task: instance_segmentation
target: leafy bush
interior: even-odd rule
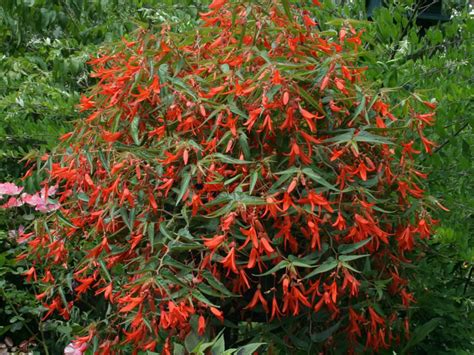
[[[47,315],[58,314],[66,319],[87,313],[90,319],[78,341],[102,352],[136,349],[169,352],[171,348],[191,351],[222,344],[221,330],[228,346],[268,343],[267,350],[342,351],[379,350],[400,345],[408,334],[407,310],[414,299],[406,280],[406,266],[417,242],[430,236],[432,199],[425,199],[421,185],[425,175],[414,162],[422,150],[430,152],[434,144],[423,135],[424,128],[433,124],[435,104],[415,95],[390,107],[390,91],[373,92],[372,82],[365,79],[366,68],[358,66],[362,34],[347,25],[337,32],[319,31],[312,15],[284,3],[282,10],[270,2],[260,5],[215,0],[202,18],[204,23],[194,32],[137,32],[136,37],[115,46],[114,50],[91,60],[98,83],[81,100],[82,117],[72,131],[61,138],[65,143],[38,163],[38,169],[49,174],[43,185],[57,188],[60,211],[35,221],[35,230],[19,237],[28,243],[29,276],[39,287]]]

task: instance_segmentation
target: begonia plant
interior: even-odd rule
[[[288,1],[236,1],[214,0],[195,31],[175,33],[165,26],[158,31],[143,30],[90,60],[97,83],[81,100],[80,115],[73,131],[63,136],[57,149],[35,166],[48,175],[42,186],[55,186],[59,209],[35,221],[34,229],[20,233],[19,240],[28,244],[29,252],[21,256],[31,264],[27,276],[38,284],[47,317],[57,314],[67,319],[72,312],[87,312],[94,305],[102,314],[79,335],[74,346],[106,354],[135,351],[218,353],[224,339],[228,347],[254,343],[246,352],[259,351],[352,352],[388,350],[409,335],[407,309],[415,301],[405,274],[418,239],[429,237],[433,221],[428,213],[434,202],[424,197],[423,180],[427,177],[415,160],[422,150],[430,152],[434,144],[424,136],[423,129],[433,123],[435,104],[416,95],[391,107],[389,90],[377,92],[364,75],[366,68],[359,65],[359,53],[364,50],[360,32],[345,24],[337,31],[320,31],[317,20],[319,2],[314,0],[311,10],[289,5]]]

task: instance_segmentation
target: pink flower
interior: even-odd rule
[[[59,209],[60,205],[57,203],[48,203],[44,204],[38,204],[35,209],[40,212],[45,213],[51,212],[56,210]]]
[[[24,194],[22,195],[22,199],[23,201],[31,206],[35,207],[35,210],[44,213],[50,212],[56,210],[60,207],[58,203],[52,203],[47,200],[44,195],[44,191],[42,191],[41,195],[37,193],[33,195]],[[50,195],[50,192],[48,192],[48,195]],[[54,193],[54,189],[53,192],[51,193]]]
[[[60,205],[59,204],[48,199],[48,197],[53,196],[57,190],[57,186],[53,186],[47,189],[43,188],[38,194],[38,192],[32,195],[25,193],[21,194],[20,198],[11,197],[7,202],[0,206],[2,209],[17,207],[21,206],[25,203],[35,208],[35,210],[43,213],[47,213],[59,209]],[[2,183],[0,186],[0,198],[3,197],[2,194],[11,195],[16,195],[20,193],[23,189],[23,187],[18,187],[14,184],[10,183]]]
[[[37,193],[33,195],[26,194],[22,194],[22,196],[21,196],[23,201],[31,206],[36,207],[36,206],[45,204],[45,200]]]
[[[23,187],[19,187],[17,186],[13,183],[0,183],[0,197],[1,199],[2,195],[10,195],[10,196],[19,194],[23,189]]]
[[[55,195],[55,194],[57,191],[57,186],[50,186],[49,188],[48,186],[47,195],[49,197]],[[40,197],[45,198],[45,193],[46,191],[45,187],[43,187],[40,192]]]
[[[86,343],[82,343],[82,344],[71,342],[73,343],[68,344],[64,350],[64,354],[67,355],[80,355],[84,354],[85,350],[87,349],[87,345]]]
[[[16,207],[22,206],[25,203],[20,199],[18,199],[14,197],[11,197],[6,203],[0,206],[0,208],[6,209]]]

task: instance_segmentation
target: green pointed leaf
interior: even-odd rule
[[[138,147],[141,143],[141,141],[139,137],[139,128],[140,118],[139,116],[135,116],[131,124],[130,129],[130,131],[134,142]]]
[[[225,347],[224,336],[222,335],[216,338],[210,350],[211,351],[211,355],[219,355],[223,354],[225,350]]]
[[[288,261],[284,260],[282,261],[281,261],[276,265],[264,273],[255,275],[256,276],[264,276],[269,275],[288,266],[290,264]]]
[[[282,3],[284,11],[289,20],[292,21],[293,19],[291,15],[290,7],[289,4],[288,0],[282,0]]]
[[[244,346],[240,347],[236,350],[234,354],[237,355],[253,355],[256,350],[262,346],[266,344],[264,343],[251,343],[253,344],[248,344]]]
[[[328,328],[322,332],[311,334],[311,340],[314,342],[318,343],[323,342],[329,338],[334,332],[338,330],[341,324],[341,321],[340,321]]]
[[[239,136],[239,144],[241,148],[245,158],[246,159],[252,158],[251,157],[250,149],[248,143],[248,139],[247,135],[243,132],[241,132]]]
[[[177,198],[176,203],[177,206],[187,191],[191,180],[191,172],[190,174],[189,172],[185,174],[182,180],[180,191]]]
[[[298,267],[307,268],[312,268],[315,266],[307,263],[305,263],[301,261],[295,260],[296,261],[291,261],[291,265]]]
[[[82,192],[77,194],[78,199],[85,202],[89,202],[89,196],[86,194]]]
[[[401,353],[404,354],[410,349],[421,342],[441,323],[441,318],[434,318],[420,326],[416,327],[407,345],[403,349]]]
[[[300,94],[305,100],[307,102],[320,113],[324,115],[326,115],[325,114],[324,110],[322,110],[317,100],[312,97],[310,93],[309,93],[304,89],[302,87],[298,87],[298,90]]]
[[[159,224],[159,229],[162,234],[167,238],[169,239],[173,239],[172,237],[166,228],[165,223],[163,223],[163,222]]]
[[[341,261],[340,260],[341,265],[345,268],[349,269],[350,270],[357,273],[361,273],[362,272],[358,270],[353,267],[349,264],[345,262]],[[371,259],[367,259],[365,260],[369,260]]]
[[[171,256],[167,255],[162,259],[162,264],[165,265],[171,266],[175,268],[180,270],[191,271],[192,269],[191,267],[180,262],[172,258]]]
[[[207,270],[204,270],[202,274],[203,277],[208,281],[209,285],[216,289],[217,290],[221,293],[227,296],[237,296],[234,294],[226,288],[226,286],[213,276],[212,273]]]
[[[73,224],[64,216],[60,210],[57,210],[56,213],[57,216],[61,222],[72,228],[76,228],[74,229],[78,228]]]
[[[213,303],[207,298],[199,291],[197,290],[193,290],[191,293],[194,298],[199,301],[203,303],[214,307],[219,308],[219,306]]]
[[[119,212],[124,223],[126,224],[130,231],[132,231],[132,225],[130,221],[131,218],[130,217],[126,208],[122,207],[123,208],[120,208]]]
[[[387,144],[391,145],[395,143],[386,138],[382,136],[375,135],[365,130],[362,130],[357,134],[353,137],[353,141],[358,142],[362,142],[380,144]]]
[[[111,282],[112,282],[112,278],[103,260],[99,260],[99,263],[106,276],[108,281]]]
[[[310,168],[306,167],[301,171],[308,177],[314,181],[327,188],[334,191],[340,191],[335,186],[331,184],[321,176],[315,172]]]
[[[278,179],[272,186],[268,192],[270,194],[276,192],[280,187],[281,186],[291,178],[294,177],[295,173],[288,173],[284,175],[281,175]]]
[[[160,281],[165,280],[169,283],[171,283],[179,285],[183,287],[183,288],[187,288],[188,286],[183,280],[176,276],[176,273],[172,271],[167,268],[161,268],[160,271],[159,278],[160,276]]]
[[[338,258],[340,261],[347,262],[359,259],[365,257],[370,256],[370,254],[362,254],[360,255],[342,255]]]
[[[186,350],[184,346],[178,343],[174,343],[173,346],[173,355],[184,355],[186,352]],[[154,354],[159,355],[159,353],[152,352],[154,353],[151,354],[156,355]],[[150,351],[149,353],[148,351],[147,355],[149,354],[151,355]]]
[[[147,225],[147,234],[150,241],[151,251],[153,252],[154,245],[155,227],[155,223],[152,222]]]
[[[203,292],[202,293],[212,297],[220,298],[225,297],[224,295],[208,285],[204,283],[199,283],[197,287],[199,291]]]
[[[366,239],[356,243],[350,244],[339,245],[338,248],[338,252],[341,254],[348,254],[364,246],[369,243],[372,239],[372,237]]]
[[[249,194],[251,195],[255,187],[256,183],[258,179],[258,171],[254,171],[251,175],[250,177]]]
[[[333,137],[325,139],[324,142],[327,143],[333,143],[338,144],[347,143],[353,139],[354,133],[354,129],[350,129],[348,130],[340,130],[344,132]]]
[[[253,163],[252,161],[242,160],[231,157],[220,153],[216,153],[211,156],[225,163],[232,164],[249,164]]]
[[[310,273],[303,278],[306,279],[307,279],[312,277],[318,274],[326,272],[332,270],[337,267],[338,263],[339,263],[338,260],[333,260],[328,260],[315,269]]]
[[[232,184],[232,183],[240,178],[241,178],[242,174],[237,174],[237,175],[229,179],[224,182],[224,186],[226,186]]]
[[[186,337],[184,342],[186,350],[188,354],[195,354],[195,350],[199,345],[201,343],[202,339],[193,329]]]
[[[354,112],[353,117],[352,115],[351,121],[356,119],[358,117],[365,107],[366,103],[366,100],[365,95],[361,94],[361,97],[360,102],[358,106]]]

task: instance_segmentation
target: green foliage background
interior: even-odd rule
[[[449,22],[428,28],[423,37],[414,20],[420,9],[414,0],[395,1],[376,11],[372,22],[368,22],[363,1],[323,0],[323,11],[315,10],[307,1],[280,1],[306,7],[313,12],[322,30],[335,30],[345,21],[365,31],[363,37],[367,43],[361,64],[370,66],[367,76],[374,81],[374,90],[396,90],[399,100],[414,95],[436,99],[438,117],[430,138],[439,143],[433,155],[420,158],[430,175],[429,193],[451,211],[437,215],[440,221],[434,237],[419,250],[421,261],[413,266],[412,288],[418,301],[412,311],[413,339],[394,351],[398,353],[436,354],[440,353],[467,354],[474,352],[474,289],[472,272],[474,264],[474,195],[472,151],[473,143],[474,103],[472,49],[474,23],[468,1],[444,1],[444,11],[452,15]],[[205,1],[113,0],[3,0],[0,4],[0,181],[15,181],[24,170],[18,161],[27,154],[36,157],[54,146],[59,135],[66,131],[75,116],[80,93],[93,83],[88,76],[87,60],[103,46],[111,45],[140,26],[159,29],[164,22],[179,30],[194,27],[199,13],[205,11]],[[22,265],[14,262],[14,255],[21,250],[8,235],[8,230],[28,222],[32,218],[31,211],[23,210],[0,214],[0,340],[7,335],[16,343],[34,336],[41,352],[59,353],[75,332],[80,331],[75,314],[70,322],[58,320],[42,322],[39,316],[40,310],[29,286],[24,285],[21,277]],[[268,340],[256,335],[255,342]]]

